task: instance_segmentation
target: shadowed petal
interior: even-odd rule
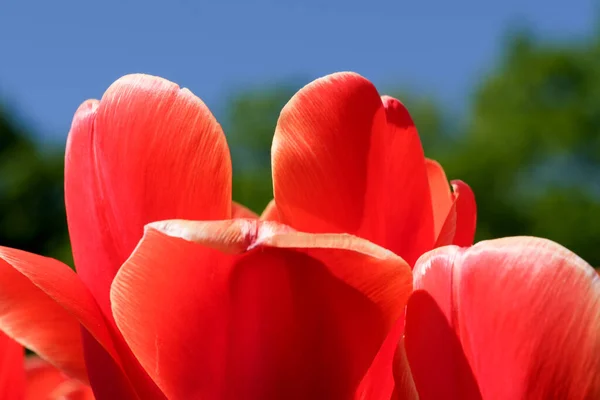
[[[572,253],[554,242],[539,238],[520,237],[486,241],[466,249],[450,246],[438,249],[424,255],[415,266],[415,293],[407,306],[406,349],[417,388],[422,399],[436,398],[442,392],[447,399],[544,399],[548,398],[591,399],[600,397],[600,298],[600,278],[589,265]]]
[[[458,180],[452,180],[453,194],[455,199],[456,219],[456,232],[452,243],[456,245],[464,247],[472,245],[474,240],[476,229],[476,205],[474,193],[468,185],[462,181]]]
[[[211,222],[169,221],[150,224],[141,242],[117,275],[111,293],[114,314],[118,325],[137,357],[170,399],[209,398],[234,399],[255,399],[276,398],[305,399],[353,398],[357,388],[389,330],[401,315],[411,288],[410,266],[394,254],[370,243],[349,235],[315,235],[299,233],[277,223],[252,220],[232,220]]]
[[[71,375],[83,381],[87,381],[86,369],[83,358],[80,330],[81,323],[114,357],[118,359],[100,310],[88,290],[69,267],[56,260],[9,248],[0,247],[0,329],[56,366]]]
[[[234,218],[258,218],[258,215],[251,210],[244,206],[238,203],[234,202],[232,202],[231,217]]]
[[[117,352],[108,326],[97,304],[88,290],[75,273],[67,266],[56,260],[17,250],[0,247],[0,329],[60,369],[83,382],[87,382],[88,378],[96,390],[98,398],[120,398],[135,399],[129,379],[124,374],[121,363],[123,351]],[[82,354],[82,347],[85,342],[91,345],[92,353]],[[104,368],[98,368],[99,357],[90,357],[99,353],[102,357]],[[90,369],[97,369],[98,374],[90,374]],[[110,369],[106,369],[106,365],[110,365]]]
[[[404,314],[395,323],[385,339],[367,373],[363,379],[359,388],[359,399],[378,400],[418,400],[418,397],[401,343],[404,331]]]
[[[25,362],[26,380],[27,384],[26,399],[33,400],[50,398],[50,394],[61,384],[69,379],[64,373],[52,365],[37,357],[28,357]]]
[[[79,382],[72,379],[64,382],[55,389],[51,394],[51,399],[60,400],[95,400],[94,394],[89,386],[84,385]]]
[[[270,221],[280,222],[279,211],[278,213],[277,206],[274,199],[268,203],[260,217],[261,220]]]
[[[426,159],[426,165],[429,187],[430,188],[436,241],[451,210],[453,202],[453,196],[445,173],[442,167],[436,160]]]

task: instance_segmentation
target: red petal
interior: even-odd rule
[[[120,358],[126,352],[120,351],[118,355],[112,338],[101,311],[89,291],[69,267],[55,260],[12,249],[0,247],[0,287],[4,288],[0,293],[0,329],[4,330],[14,338],[59,368],[82,381],[87,381],[86,368],[87,364],[90,382],[96,387],[98,398],[135,398],[131,391],[130,384],[122,370]],[[85,363],[82,353],[82,338],[84,342],[93,346],[86,346]],[[104,363],[98,363],[99,359],[90,355],[102,355]],[[107,363],[113,369],[106,370]],[[96,370],[98,374],[89,373]],[[98,364],[103,364],[101,369]]]
[[[404,352],[399,352],[404,348],[398,345],[401,343],[404,331],[404,316],[402,315],[396,322],[383,343],[363,380],[359,389],[360,394],[359,398],[373,400],[418,400],[418,396],[416,391]]]
[[[453,180],[452,185],[454,193],[456,213],[456,230],[453,242],[452,243],[462,247],[466,247],[472,245],[474,240],[476,229],[476,204],[474,194],[469,186],[461,180]]]
[[[437,398],[442,392],[445,398],[467,399],[476,398],[493,399],[548,398],[583,399],[600,398],[600,278],[589,265],[572,253],[555,243],[544,239],[522,237],[482,242],[470,248],[446,247],[431,252],[420,259],[415,269],[415,292],[407,308],[406,341],[407,354],[421,399]]]
[[[386,97],[382,100],[373,85],[363,77],[352,73],[338,73],[316,80],[299,91],[284,108],[278,122],[272,148],[274,195],[281,220],[299,230],[311,232],[346,232],[360,236],[395,252],[412,264],[420,254],[432,248],[434,241],[433,218],[423,152],[417,132],[407,111],[397,100]]]
[[[66,381],[56,388],[51,394],[51,399],[62,400],[95,400],[94,394],[89,386],[84,385],[79,382],[75,380],[71,379],[71,380]],[[113,399],[116,397],[102,397],[108,399]]]
[[[436,240],[437,240],[451,209],[453,202],[452,194],[448,180],[444,171],[440,164],[436,160],[426,159],[426,164],[429,187],[430,188]]]
[[[395,384],[392,400],[419,400],[419,396],[415,385],[405,349],[404,338],[402,338],[398,343],[397,351],[395,353],[393,362],[394,364],[393,368]]]
[[[106,92],[100,102],[88,102],[81,106],[75,115],[67,146],[65,180],[66,206],[76,268],[82,279],[90,288],[106,314],[110,316],[109,296],[110,284],[120,265],[129,255],[143,234],[143,226],[148,222],[170,218],[211,219],[229,218],[231,211],[231,166],[228,148],[221,128],[204,103],[189,91],[161,78],[144,75],[130,75],[117,80]]]
[[[69,378],[56,368],[42,360],[36,357],[29,357],[25,363],[26,367],[27,384],[26,391],[25,400],[40,400],[44,399],[69,400],[95,400],[90,387],[74,379]]]
[[[254,220],[234,220],[217,222],[168,221],[149,225],[142,242],[117,274],[111,293],[114,314],[118,325],[137,357],[170,399],[211,398],[231,399],[300,398],[351,398],[392,324],[401,314],[411,287],[411,269],[399,257],[370,243],[348,235],[314,235],[297,233],[282,225]]]
[[[0,398],[4,400],[23,400],[25,392],[25,373],[23,365],[24,361],[24,351],[22,346],[0,331]]]
[[[439,247],[453,244],[456,236],[457,222],[456,202],[453,202],[447,215],[443,225],[437,237],[436,242],[434,247]]]
[[[276,205],[275,201],[273,198],[268,204],[261,215],[260,220],[280,222],[279,212]]]
[[[50,395],[63,383],[70,380],[66,375],[56,368],[43,360],[36,357],[28,357],[25,363],[26,367],[26,381],[27,383],[25,399],[30,400],[36,400],[54,398]]]
[[[91,294],[70,268],[56,260],[17,250],[0,247],[0,285],[3,289],[0,293],[0,328],[12,337],[70,375],[83,381],[87,380],[86,370],[83,358],[80,331],[80,323],[116,358],[116,353],[101,313]]]
[[[94,101],[84,103],[75,115],[67,146],[65,178],[65,191],[68,221],[76,267],[83,281],[92,291],[113,328],[109,299],[110,284],[119,267],[129,255],[141,237],[144,224],[154,220],[179,217],[210,219],[228,218],[231,213],[231,167],[228,148],[222,130],[205,105],[189,91],[163,79],[144,75],[131,75],[120,79],[109,88],[99,103]],[[146,399],[163,397],[136,362],[117,332],[112,332],[129,378],[133,380],[141,397]],[[119,372],[99,347],[86,341],[86,356],[90,358],[91,374],[99,382],[117,379]]]
[[[231,216],[233,218],[258,218],[258,215],[251,210],[244,206],[238,203],[232,201]]]

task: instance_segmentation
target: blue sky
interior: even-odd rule
[[[74,110],[85,98],[99,98],[107,87],[122,74],[144,72],[163,76],[191,89],[218,113],[229,95],[240,88],[278,82],[289,77],[301,77],[306,81],[338,70],[353,70],[366,76],[381,88],[399,86],[436,96],[451,106],[463,106],[469,93],[499,55],[503,38],[511,26],[526,26],[543,38],[567,39],[585,35],[593,30],[598,10],[592,0],[504,0],[500,1],[462,0],[378,1],[292,0],[193,0],[147,1],[119,0],[90,1],[0,0],[0,97],[14,105],[23,119],[46,139],[64,142]]]

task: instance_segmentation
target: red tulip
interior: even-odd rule
[[[23,347],[19,344],[0,332],[0,398],[4,400],[37,400],[41,399],[88,400],[93,400],[91,389],[75,379],[70,378],[54,367],[37,357],[24,357]]]
[[[411,265],[425,252],[439,246],[448,244],[471,245],[475,231],[475,201],[470,188],[461,181],[453,181],[451,190],[442,167],[436,161],[425,159],[417,131],[408,112],[399,101],[387,96],[381,97],[371,82],[354,73],[337,73],[314,81],[299,91],[284,108],[278,122],[272,149],[272,162],[276,218],[298,230],[309,232],[346,232],[365,238],[401,256]]]
[[[160,78],[136,75],[122,78],[110,87],[101,100],[84,102],[75,115],[67,146],[65,180],[67,215],[77,274],[60,262],[13,249],[0,248],[0,329],[73,377],[90,382],[97,399],[292,398],[365,398],[372,388],[370,379],[373,359],[395,321],[401,316],[412,287],[411,270],[402,258],[363,239],[343,234],[303,234],[274,222],[231,218],[256,216],[231,201],[231,168],[228,149],[221,128],[203,103],[190,92]],[[170,222],[146,224],[175,217],[205,222]]]
[[[444,247],[428,253],[419,259],[414,270],[414,292],[408,303],[404,338],[396,357],[397,399],[544,399],[600,399],[600,278],[590,266],[574,254],[554,242],[539,238],[515,237],[481,242],[470,248]]]

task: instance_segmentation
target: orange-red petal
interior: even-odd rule
[[[62,383],[69,379],[64,373],[52,365],[36,357],[28,357],[25,362],[26,378],[26,395],[24,398],[28,400],[32,400],[49,399],[52,392],[56,390]]]
[[[68,266],[56,260],[13,249],[0,247],[0,329],[59,368],[82,381],[87,381],[86,369],[83,357],[80,330],[80,323],[115,357],[117,356],[100,310],[90,293],[77,276]]]
[[[379,350],[369,369],[369,371],[364,377],[359,386],[357,398],[373,400],[414,400],[418,399],[412,383],[412,378],[408,375],[408,382],[412,385],[407,385],[394,369],[398,355],[399,344],[402,340],[404,329],[404,315],[402,315],[393,326]],[[409,371],[409,369],[403,369],[401,373]]]
[[[346,232],[363,237],[396,253],[412,264],[420,255],[434,246],[433,214],[424,156],[419,137],[408,112],[400,102],[389,97],[381,98],[371,82],[354,73],[337,73],[314,81],[299,91],[283,109],[278,122],[272,148],[272,162],[275,200],[281,221],[301,231],[316,232]]]
[[[417,388],[422,400],[437,398],[442,394],[446,399],[514,399],[518,398],[537,399],[555,398],[588,399],[600,398],[600,278],[589,265],[574,254],[554,242],[537,238],[520,237],[486,241],[466,249],[450,246],[435,250],[421,257],[414,270],[415,293],[407,305],[406,349]]]
[[[50,398],[54,400],[94,400],[98,399],[94,394],[92,390],[89,386],[84,385],[79,382],[72,379],[64,382],[60,385],[51,393]],[[108,399],[113,399],[116,397],[105,397]]]
[[[56,260],[17,250],[0,247],[0,329],[60,369],[83,382],[89,381],[96,387],[98,398],[133,398],[130,384],[122,369],[120,356],[117,352],[113,338],[100,309],[87,288],[70,268]],[[98,358],[90,358],[90,353],[82,354],[82,346],[86,341],[92,344],[95,351],[111,362],[112,370],[99,369],[99,375],[91,374],[90,370],[97,369]]]
[[[0,398],[4,400],[23,400],[25,393],[24,350],[22,346],[11,338],[0,331]]]
[[[114,329],[109,301],[110,285],[119,267],[129,255],[143,234],[143,226],[150,221],[171,218],[223,219],[231,216],[231,165],[228,148],[221,128],[203,102],[189,91],[161,78],[144,75],[130,75],[117,80],[105,93],[101,101],[89,101],[83,104],[75,114],[67,146],[65,173],[65,192],[68,222],[76,268],[81,278],[96,298],[109,322],[109,328]],[[112,332],[128,375],[134,382],[141,397],[147,399],[163,397],[131,354],[117,332]],[[86,340],[86,355],[90,359],[91,373],[101,382],[115,379],[119,372],[101,348]]]
[[[279,212],[278,211],[277,206],[274,199],[268,203],[260,217],[261,220],[280,222]]]
[[[26,400],[56,399],[69,398],[67,397],[57,397],[57,390],[65,383],[71,381],[77,382],[52,365],[37,357],[29,357],[25,360],[26,382],[26,394],[24,398]],[[77,386],[83,386],[79,381]]]
[[[299,233],[279,224],[254,220],[234,220],[213,222],[168,221],[149,225],[141,242],[115,278],[111,293],[114,314],[118,325],[135,354],[169,399],[210,398],[232,399],[297,398],[353,398],[360,381],[370,365],[387,332],[402,312],[411,288],[411,273],[407,264],[392,253],[363,240],[347,235],[315,235]]]
[[[432,204],[435,234],[436,241],[437,240],[451,210],[453,202],[453,196],[445,172],[442,167],[436,160],[426,159],[426,166],[429,186],[431,194],[431,200]]]
[[[452,244],[464,247],[472,245],[475,237],[476,227],[476,203],[474,194],[470,187],[464,182],[460,180],[453,180],[451,183],[453,188],[454,204],[456,212],[456,225],[454,238]]]
[[[231,215],[232,218],[258,218],[258,215],[251,210],[244,206],[236,202],[232,202]]]

